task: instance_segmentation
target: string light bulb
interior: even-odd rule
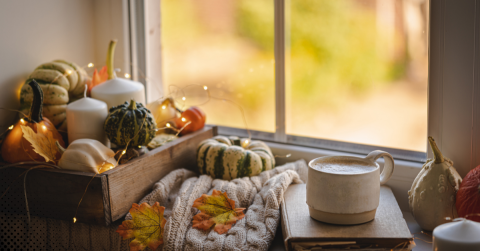
[[[130,74],[126,73],[125,74],[125,78],[130,78],[131,77]]]
[[[209,88],[207,86],[203,86],[203,89],[206,90]]]
[[[185,122],[186,120],[183,116],[181,119],[182,122]]]
[[[69,75],[73,73],[72,70],[68,70],[65,72]]]
[[[45,125],[42,125],[42,127],[45,131],[47,129]]]
[[[140,149],[143,147],[140,145],[137,147]]]
[[[123,150],[122,153],[122,155],[126,154],[126,150]]]
[[[166,127],[169,128],[171,127],[171,124],[170,123],[166,123]]]
[[[89,68],[91,68],[95,65],[93,63],[89,63],[87,66]]]
[[[73,223],[76,223],[77,220],[76,217],[73,217]]]
[[[21,121],[19,122],[24,123],[24,119],[23,118],[19,120]]]
[[[186,97],[182,97],[182,100],[185,101],[186,99]]]
[[[166,105],[162,105],[162,109],[166,109]]]
[[[12,125],[7,128],[10,130],[12,130],[14,127],[14,125]]]

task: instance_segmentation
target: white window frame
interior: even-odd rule
[[[428,129],[428,135],[433,136],[443,153],[454,161],[454,165],[462,176],[480,163],[480,128],[480,0],[430,0],[429,49]],[[393,154],[396,160],[395,172],[389,183],[393,190],[402,209],[406,210],[408,206],[406,193],[425,160],[425,153],[380,147],[288,135],[285,132],[285,6],[287,0],[273,0],[275,8],[275,68],[276,125],[276,133],[252,131],[253,138],[266,140],[277,155],[292,153],[292,159],[279,159],[279,163],[301,158],[309,160],[315,157],[330,155],[363,155],[375,149],[383,149]],[[130,69],[135,80],[143,81],[142,73],[149,77],[144,81],[147,92],[147,101],[152,101],[163,95],[147,90],[158,89],[163,90],[161,81],[160,0],[107,0],[123,6],[122,18],[126,19],[125,13],[128,13],[128,22],[123,23],[123,34],[128,33],[129,42],[124,44],[125,50],[130,52],[124,59],[131,58],[135,66]],[[224,127],[219,127],[220,134],[246,136],[247,132],[243,129]]]

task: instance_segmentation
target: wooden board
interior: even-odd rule
[[[104,173],[97,175],[90,173],[51,169],[37,169],[29,171],[27,178],[26,186],[30,215],[72,221],[79,202],[86,189],[86,193],[76,214],[77,222],[92,224],[107,225],[123,217],[128,211],[133,203],[137,202],[150,192],[154,184],[171,171],[178,168],[186,168],[196,171],[196,148],[202,140],[213,137],[217,134],[216,127],[206,127],[196,132],[179,138],[126,163]],[[0,211],[15,214],[26,214],[23,181],[23,175],[13,183],[4,198],[0,199]],[[20,174],[27,170],[26,168],[13,168],[0,169],[0,193],[4,192]]]
[[[336,225],[324,223],[317,221],[310,217],[308,206],[306,203],[306,184],[295,184],[290,186],[285,193],[282,205],[282,227],[285,244],[287,250],[293,250],[293,244],[298,243],[309,243],[313,244],[321,242],[339,242],[350,241],[354,242],[358,245],[372,246],[372,248],[385,248],[389,249],[398,245],[408,247],[413,238],[404,219],[401,211],[390,188],[386,186],[382,186],[380,190],[380,203],[374,220],[363,224],[346,226]]]

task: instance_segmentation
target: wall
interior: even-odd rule
[[[0,10],[0,108],[18,109],[19,105],[17,93],[22,84],[22,80],[37,66],[42,63],[57,59],[63,59],[75,62],[82,66],[86,65],[90,62],[96,63],[95,33],[94,0],[17,0],[13,1],[7,0],[2,0]],[[0,127],[1,133],[13,123],[16,113],[0,109]],[[107,47],[108,40],[104,46]]]

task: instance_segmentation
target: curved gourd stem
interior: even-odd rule
[[[444,158],[443,154],[441,152],[438,148],[433,137],[429,136],[428,138],[430,146],[431,146],[434,156],[434,163],[439,164],[439,163],[443,163],[445,161]]]
[[[30,110],[30,118],[31,122],[38,123],[42,121],[43,119],[42,113],[43,107],[43,91],[37,82],[33,79],[29,82],[29,86],[32,88],[33,92],[33,101]]]
[[[131,101],[128,107],[129,110],[133,110],[137,109],[136,103],[135,100],[131,99]]]
[[[114,54],[117,41],[118,40],[111,40],[109,46],[107,53],[107,58],[106,63],[107,67],[108,79],[112,79],[116,78],[116,76],[114,70]]]
[[[63,155],[63,154],[66,150],[66,149],[62,147],[58,141],[55,142],[57,149],[58,147],[59,152]]]

